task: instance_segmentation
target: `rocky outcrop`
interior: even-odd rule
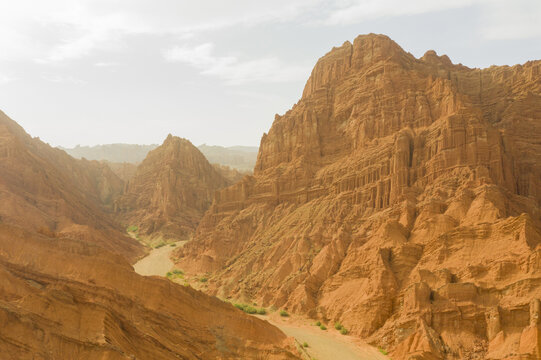
[[[0,223],[23,226],[27,230],[37,231],[48,236],[68,236],[97,244],[104,248],[124,256],[132,261],[144,254],[143,247],[120,232],[118,224],[111,220],[113,201],[122,191],[123,183],[111,170],[107,165],[94,161],[74,159],[61,150],[52,148],[37,138],[32,138],[16,123],[0,111]]]
[[[124,193],[115,203],[115,207],[122,220],[126,225],[137,226],[140,234],[152,237],[180,239],[190,237],[206,210],[210,207],[215,191],[231,183],[211,165],[200,151],[187,140],[169,135],[162,145],[150,152],[142,163],[138,167],[135,175],[128,181]]]
[[[205,359],[298,359],[293,343],[278,329],[266,322],[245,314],[231,305],[192,289],[162,279],[137,275],[124,259],[89,243],[63,238],[51,238],[16,227],[0,224],[0,338],[0,350],[3,359]]]
[[[176,252],[178,265],[192,272],[212,272],[208,286],[212,293],[280,307],[328,321],[340,321],[349,331],[391,351],[394,359],[474,359],[535,358],[539,352],[538,331],[530,304],[541,297],[539,256],[541,251],[541,143],[541,61],[534,61],[521,65],[474,69],[452,64],[448,57],[429,51],[418,60],[387,37],[370,34],[342,44],[318,61],[306,85],[301,100],[283,116],[277,116],[268,134],[263,135],[254,175],[216,193],[215,201],[197,228],[195,239]]]
[[[0,358],[8,360],[57,359],[299,359],[293,344],[280,330],[264,321],[247,315],[231,305],[192,289],[158,277],[141,277],[134,272],[130,262],[144,253],[140,244],[121,233],[106,211],[113,196],[121,190],[119,180],[105,164],[76,160],[64,153],[28,136],[17,124],[0,112]]]

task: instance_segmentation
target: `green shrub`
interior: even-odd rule
[[[267,312],[265,308],[260,308],[257,310],[257,314],[261,315],[265,315]]]
[[[155,246],[156,249],[160,248],[166,245],[166,244],[165,242],[161,242]]]
[[[334,326],[336,330],[341,330],[343,327],[339,322],[335,322]]]
[[[322,324],[321,326],[320,324],[320,329],[323,330],[327,330],[327,327],[326,326]]]
[[[184,273],[182,270],[178,269],[174,269],[173,272],[173,274],[178,275],[183,275]]]
[[[321,322],[319,321],[318,321],[314,324],[319,327],[320,325],[321,327]]]
[[[127,232],[137,232],[138,230],[138,226],[134,225],[130,225],[132,226],[128,226],[126,229]]]
[[[251,314],[255,314],[257,313],[257,309],[251,306],[246,306],[244,310],[246,313]]]
[[[177,244],[174,243],[170,244],[170,247],[175,247],[176,245]]]
[[[239,309],[243,311],[244,311],[247,305],[245,304],[243,304],[235,303],[234,306]]]
[[[208,281],[209,280],[205,277],[203,277],[198,280],[203,283],[204,283]]]
[[[280,310],[280,316],[284,317],[288,317],[289,316],[288,312],[284,310]]]
[[[342,335],[346,335],[348,334],[348,330],[346,328],[342,327],[342,330],[341,328],[340,332]]]
[[[387,351],[384,349],[380,347],[378,349],[380,352],[381,353],[384,355],[388,355],[388,351]]]
[[[304,342],[303,345],[303,347],[308,348],[306,347],[310,347],[309,346],[307,342]]]
[[[174,273],[168,272],[166,274],[167,277],[171,277],[173,274]]]

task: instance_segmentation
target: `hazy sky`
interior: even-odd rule
[[[418,58],[432,49],[470,67],[523,63],[528,60],[541,59],[541,0],[276,0],[270,1],[236,0],[0,0],[0,108],[32,134],[53,145],[71,146],[120,142],[129,143],[161,143],[168,133],[188,138],[195,144],[242,145],[258,145],[262,134],[268,130],[276,113],[282,114],[298,100],[315,61],[333,47],[364,33],[385,33]]]

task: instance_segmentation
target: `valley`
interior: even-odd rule
[[[59,149],[29,135],[20,125],[0,111],[0,359],[24,359],[312,359],[477,360],[529,360],[541,358],[541,123],[541,60],[532,60],[521,65],[469,68],[431,50],[417,58],[385,35],[365,34],[334,48],[317,61],[296,104],[273,122],[256,147],[194,146],[190,140],[170,134],[158,145],[115,144]]]

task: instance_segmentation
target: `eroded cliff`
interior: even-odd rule
[[[392,351],[393,359],[540,358],[539,321],[541,233],[541,61],[534,61],[521,65],[474,69],[452,64],[449,58],[429,51],[418,60],[384,35],[360,36],[334,49],[318,61],[305,87],[301,100],[283,116],[277,116],[268,134],[263,135],[254,175],[216,193],[215,201],[197,228],[194,240],[177,252],[179,267],[194,272],[213,272],[208,283],[212,293],[281,307],[316,318],[340,322],[355,334]]]
[[[169,135],[162,145],[148,153],[144,161],[138,166],[135,174],[127,183],[124,193],[115,203],[115,208],[121,219],[126,225],[137,226],[140,234],[154,238],[177,239],[186,239],[192,234],[206,210],[210,207],[215,191],[231,184],[216,168],[211,165],[200,151],[187,140]]]

